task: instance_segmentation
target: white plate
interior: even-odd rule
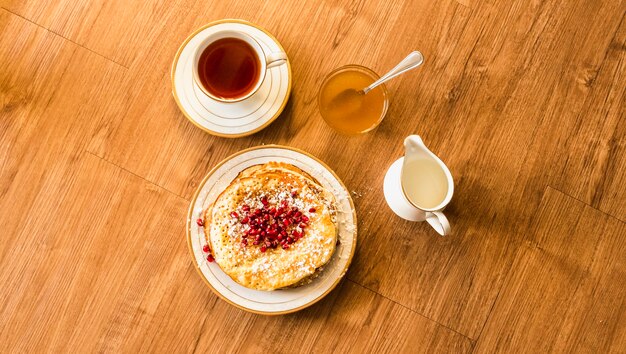
[[[217,31],[226,30],[242,31],[255,38],[267,53],[285,51],[278,41],[264,29],[243,20],[223,20],[210,23],[198,29],[185,40],[179,49],[173,62],[171,72],[172,92],[179,107],[185,116],[193,123],[200,128],[211,134],[225,137],[239,137],[252,134],[266,127],[279,116],[288,101],[291,90],[291,69],[289,63],[268,69],[264,80],[258,91],[250,97],[240,102],[228,103],[219,102],[204,94],[193,79],[192,69],[194,52],[198,45],[206,38]]]
[[[231,304],[247,311],[263,314],[282,314],[296,311],[309,306],[321,299],[334,288],[345,274],[352,259],[356,245],[357,225],[355,209],[348,190],[330,168],[313,156],[303,151],[288,147],[276,145],[265,145],[244,150],[229,157],[213,168],[200,184],[192,200],[188,214],[187,227],[188,244],[198,270],[201,276],[215,293]],[[266,163],[271,161],[284,162],[292,164],[313,176],[323,186],[334,194],[338,204],[337,223],[339,227],[338,235],[340,242],[335,253],[320,275],[309,284],[296,288],[271,291],[257,291],[242,286],[236,283],[213,262],[209,264],[202,249],[206,242],[202,228],[196,224],[196,220],[202,216],[202,211],[214,202],[218,196],[243,169],[254,165]]]

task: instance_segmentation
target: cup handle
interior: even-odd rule
[[[287,62],[287,57],[286,53],[282,52],[273,52],[275,53],[271,53],[266,57],[267,69],[277,66],[281,65]]]
[[[445,215],[441,212],[436,211],[434,212],[426,212],[426,220],[441,236],[445,236],[451,232],[451,228],[449,223]]]

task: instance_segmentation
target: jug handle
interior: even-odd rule
[[[450,234],[451,230],[450,224],[447,219],[443,213],[438,211],[432,212],[426,212],[426,221],[442,236]]]

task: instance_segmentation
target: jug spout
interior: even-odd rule
[[[405,147],[412,146],[419,146],[424,147],[424,144],[420,136],[418,135],[410,135],[404,140]]]
[[[411,135],[406,138],[404,142],[405,150],[405,157],[409,158],[422,155],[430,153],[424,144],[420,136],[416,135]]]

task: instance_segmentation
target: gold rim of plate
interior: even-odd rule
[[[280,48],[282,52],[286,53],[281,43],[269,32],[263,28],[257,25],[247,21],[238,19],[224,19],[211,22],[204,25],[197,29],[187,37],[178,49],[172,64],[170,76],[171,78],[172,93],[179,109],[188,120],[197,127],[206,132],[212,135],[228,138],[238,138],[254,134],[262,130],[271,124],[283,111],[290,97],[292,86],[292,72],[289,59],[287,60],[288,74],[288,85],[285,97],[278,111],[265,123],[261,126],[253,130],[238,134],[226,134],[213,131],[202,126],[192,119],[183,108],[180,102],[174,81],[176,68],[179,58],[183,50],[189,41],[199,33],[205,29],[219,24],[228,23],[237,23],[251,26],[263,32],[271,38]]]
[[[210,170],[200,183],[191,200],[190,206],[188,211],[186,227],[187,240],[188,248],[193,259],[196,270],[203,280],[213,293],[231,305],[248,312],[264,315],[279,315],[291,313],[299,311],[313,305],[322,299],[336,288],[345,275],[352,261],[355,252],[358,232],[356,210],[348,189],[343,182],[333,170],[328,165],[318,158],[307,152],[299,149],[287,146],[274,144],[268,144],[244,149],[225,158]],[[341,274],[329,288],[319,296],[311,301],[299,307],[285,311],[269,312],[258,311],[250,309],[235,303],[224,296],[212,286],[198,266],[193,249],[191,237],[191,224],[193,220],[193,211],[198,197],[206,182],[215,172],[219,168],[225,163],[235,157],[248,152],[268,148],[286,149],[306,155],[319,163],[333,175],[346,192],[351,209],[355,227],[354,229],[352,247],[346,264]]]

